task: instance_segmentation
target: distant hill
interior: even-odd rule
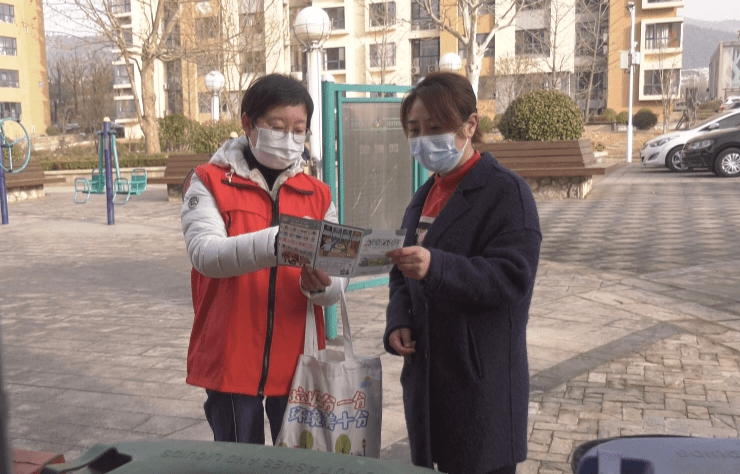
[[[740,30],[740,22],[736,21],[710,22],[686,19],[684,27],[683,69],[691,69],[708,67],[710,58],[721,42],[736,40],[738,37],[737,30]],[[711,28],[703,26],[708,24]]]

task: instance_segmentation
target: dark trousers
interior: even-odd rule
[[[266,411],[269,422],[272,440],[274,445],[280,430],[284,413],[288,402],[288,397],[267,397],[263,405],[264,397],[225,393],[206,390],[208,397],[204,405],[205,415],[214,434],[214,441],[221,441],[260,444],[265,445],[264,415]]]

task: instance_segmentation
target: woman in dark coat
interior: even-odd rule
[[[453,73],[434,73],[417,85],[402,103],[401,120],[415,160],[435,174],[415,193],[402,222],[407,231],[404,248],[387,253],[395,265],[390,275],[390,297],[384,343],[387,352],[405,357],[401,380],[413,463],[453,474],[515,473],[517,463],[526,460],[528,392],[529,388],[526,343],[526,326],[538,262],[541,237],[536,206],[529,187],[520,177],[500,165],[492,156],[475,152],[472,143],[480,141],[476,97],[467,79]]]

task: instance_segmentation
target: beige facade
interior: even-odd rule
[[[640,53],[640,64],[634,67],[633,113],[642,108],[649,108],[661,117],[663,112],[663,98],[674,100],[678,98],[682,65],[683,37],[683,18],[677,16],[678,8],[683,7],[685,1],[643,0],[635,0],[635,35],[636,51]],[[609,29],[608,82],[607,107],[618,113],[629,109],[629,75],[620,66],[620,56],[629,49],[631,29],[631,19],[627,7],[628,0],[610,0],[611,9]],[[670,88],[663,94],[664,86],[670,84]]]
[[[42,3],[29,0],[0,0],[0,118],[5,117],[19,118],[30,136],[44,134],[50,123],[49,97]]]
[[[215,16],[220,29],[218,36],[225,48],[239,53],[223,52],[207,56],[217,62],[206,64],[193,57],[162,63],[158,73],[158,117],[176,112],[201,121],[210,120],[210,102],[203,79],[209,70],[218,69],[226,76],[226,89],[221,95],[222,104],[229,100],[234,106],[222,105],[221,115],[229,116],[238,106],[242,94],[254,78],[265,73],[287,73],[305,81],[306,53],[292,33],[291,27],[297,13],[308,4],[324,8],[332,22],[333,30],[323,46],[324,73],[332,76],[337,83],[412,85],[428,73],[439,69],[440,58],[446,53],[455,52],[463,56],[462,75],[467,62],[464,49],[455,35],[439,28],[417,4],[408,0],[393,1],[321,0],[307,4],[296,0],[211,0],[183,10],[179,31],[181,43],[189,36],[202,43],[202,29],[197,25]],[[607,14],[598,22],[603,24],[603,45],[598,46],[598,84],[588,102],[583,97],[583,77],[587,62],[581,47],[584,24],[595,23],[589,11],[599,0],[551,0],[543,6],[535,0],[523,0],[526,5],[514,18],[511,0],[488,1],[477,22],[478,35],[482,37],[492,30],[496,20],[499,28],[480,65],[479,101],[482,114],[492,117],[502,111],[515,94],[501,93],[506,87],[528,81],[530,89],[555,88],[573,96],[582,108],[587,105],[594,112],[608,107],[618,112],[627,110],[629,75],[619,68],[621,51],[629,49],[630,19],[626,0],[610,0]],[[649,107],[659,114],[662,110],[661,91],[665,71],[677,72],[669,83],[679,85],[683,43],[683,20],[675,15],[684,1],[636,0],[635,41],[644,61],[635,70],[634,109]],[[441,0],[440,9],[463,31],[462,19],[454,17],[458,10],[456,0]],[[519,73],[508,75],[498,67],[506,62],[520,64]],[[131,25],[137,25],[137,0],[130,0]],[[124,92],[131,84],[119,84],[121,102],[130,99]]]

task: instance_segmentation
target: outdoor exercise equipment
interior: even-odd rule
[[[22,171],[27,165],[30,159],[30,142],[28,134],[24,127],[18,119],[8,117],[0,120],[0,203],[2,218],[2,225],[8,225],[8,213],[7,190],[6,186],[5,173],[17,173]]]
[[[75,189],[74,200],[75,204],[85,204],[89,199],[91,194],[107,194],[111,190],[110,202],[115,205],[123,205],[127,203],[132,195],[138,195],[146,191],[147,181],[147,171],[143,168],[133,168],[130,180],[121,176],[115,134],[110,131],[110,122],[107,117],[104,121],[103,130],[98,132],[98,142],[99,162],[97,167],[92,170],[91,179],[80,177],[76,178],[74,184]],[[115,178],[111,179],[113,175],[113,166],[115,166]],[[116,200],[118,195],[126,197]],[[84,194],[84,199],[80,198]]]

